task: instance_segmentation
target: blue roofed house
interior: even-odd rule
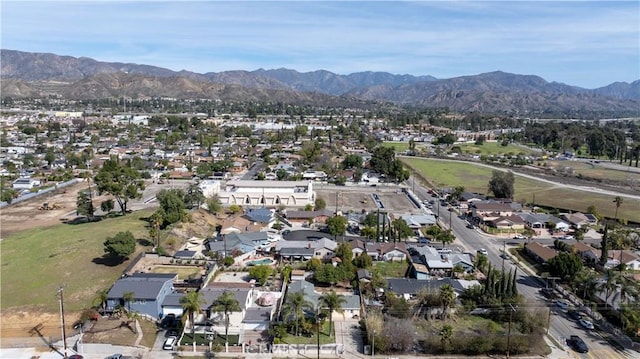
[[[211,239],[206,243],[209,250],[220,255],[224,255],[226,249],[226,256],[231,256],[235,254],[240,254],[233,257],[238,261],[243,260],[253,255],[264,246],[269,244],[269,232],[248,232],[242,233],[232,232],[223,236],[223,238],[217,238]]]
[[[253,222],[261,223],[268,227],[270,227],[275,221],[274,212],[268,208],[263,207],[261,208],[248,209],[245,215],[246,218]]]
[[[134,273],[133,275],[122,278],[115,282],[107,294],[106,309],[107,312],[113,312],[117,306],[121,306],[128,310],[152,317],[155,319],[162,317],[162,305],[167,295],[173,293],[173,284],[177,277],[177,273]],[[123,300],[127,293],[132,293],[133,300],[129,301]]]

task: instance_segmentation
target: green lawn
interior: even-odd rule
[[[408,142],[390,141],[386,141],[382,143],[382,146],[387,147],[394,147],[396,152],[406,152],[409,148],[409,144]]]
[[[310,337],[299,335],[301,336],[296,336],[289,333],[280,340],[280,344],[312,344],[317,345],[318,339],[315,329],[314,330],[314,335]],[[331,344],[337,342],[333,331],[330,336],[326,334],[329,333],[329,329],[330,324],[328,320],[323,322],[322,328],[320,336],[320,344]],[[335,323],[333,329],[335,329]]]
[[[401,278],[405,276],[408,266],[407,261],[397,261],[393,262],[374,262],[374,270],[378,271],[383,277],[397,277]]]
[[[636,183],[640,183],[640,174],[634,172],[630,172],[596,166],[587,162],[569,161],[545,161],[545,164],[549,167],[554,168],[561,172],[572,171],[576,175],[580,174],[585,177],[599,179],[607,179],[623,181],[632,181]]]
[[[199,333],[195,333],[194,337],[195,337],[197,347],[198,346],[207,345],[208,347],[210,340],[214,344],[222,345],[224,346],[226,342],[224,334],[208,335],[203,334]],[[190,332],[187,331],[182,338],[181,345],[193,345],[193,340]],[[239,335],[229,334],[228,339],[229,345],[235,345],[239,344]]]
[[[613,218],[615,214],[615,206],[612,202],[613,196],[570,189],[559,188],[547,183],[531,179],[516,176],[514,200],[521,202],[534,203],[538,205],[558,208],[563,210],[584,211],[593,203],[602,215]],[[492,169],[467,162],[438,160],[419,158],[401,158],[404,162],[417,171],[437,188],[446,188],[458,186],[464,186],[465,190],[480,193],[487,193],[487,186],[492,174]],[[640,222],[640,201],[626,198],[618,211],[618,218]]]
[[[109,288],[127,266],[130,260],[118,264],[110,263],[103,258],[104,251],[103,243],[107,237],[112,236],[121,231],[131,231],[136,238],[148,238],[148,231],[145,227],[146,223],[142,218],[151,214],[147,211],[139,211],[120,217],[108,219],[97,222],[74,225],[62,224],[47,228],[38,228],[13,234],[0,242],[0,253],[2,288],[0,296],[2,310],[18,307],[22,309],[37,309],[50,312],[58,310],[57,289],[63,285],[65,289],[65,309],[71,311],[80,310],[91,306],[91,302],[99,290]],[[139,252],[144,247],[138,246]],[[135,253],[130,257],[135,259]]]

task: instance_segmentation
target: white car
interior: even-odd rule
[[[585,329],[592,330],[594,329],[594,325],[591,321],[584,318],[583,318],[579,320],[579,324],[585,328]]]
[[[488,255],[488,251],[486,249],[482,248],[481,248],[477,250],[477,253],[486,256]]]
[[[526,239],[526,237],[525,236],[521,234],[518,234],[514,236],[513,239]]]
[[[163,350],[173,350],[173,348],[177,341],[177,337],[175,336],[171,336],[166,339],[163,345]]]

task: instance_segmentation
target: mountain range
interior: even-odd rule
[[[156,66],[115,62],[103,62],[85,57],[62,56],[48,53],[34,53],[3,49],[0,52],[1,95],[19,98],[55,95],[67,98],[84,99],[128,96],[135,98],[159,97],[190,98],[205,98],[240,101],[277,101],[295,104],[311,104],[327,106],[365,106],[382,102],[400,105],[427,107],[446,107],[459,112],[479,111],[492,113],[557,114],[597,113],[611,115],[640,115],[640,79],[630,83],[618,82],[596,89],[587,89],[555,82],[548,82],[539,76],[514,74],[498,71],[470,76],[439,79],[432,76],[397,75],[384,72],[363,72],[341,75],[323,70],[302,73],[291,69],[284,69],[198,73],[186,70],[176,71]]]

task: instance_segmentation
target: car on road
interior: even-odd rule
[[[562,238],[562,239],[567,240],[573,240],[574,238],[574,236],[572,235],[564,235]]]
[[[584,318],[582,318],[579,320],[579,324],[586,329],[591,330],[595,329],[594,328],[594,324],[591,321]]]
[[[77,354],[72,354],[74,355],[68,356],[68,359],[81,359],[85,358],[81,355]]]
[[[111,355],[107,357],[104,358],[106,359],[122,359],[123,357],[123,355],[121,354],[114,354],[112,355]]]
[[[567,340],[567,344],[575,350],[576,352],[581,353],[587,353],[589,350],[586,344],[580,337],[575,335],[571,335],[569,339]]]
[[[177,337],[175,336],[171,336],[166,339],[163,345],[163,350],[173,350],[173,348],[177,341]]]
[[[570,309],[567,313],[569,317],[570,317],[575,320],[579,320],[578,321],[582,319],[582,315],[578,310],[574,309]]]
[[[542,288],[541,287],[540,292],[544,297],[549,298],[554,298],[555,296],[553,288]]]
[[[486,249],[482,248],[481,248],[477,250],[477,253],[486,256],[488,255],[488,251]]]
[[[177,330],[175,329],[169,329],[171,330],[167,330],[165,337],[177,337],[179,334]]]
[[[526,237],[525,236],[521,234],[518,234],[514,236],[513,239],[526,239]]]

